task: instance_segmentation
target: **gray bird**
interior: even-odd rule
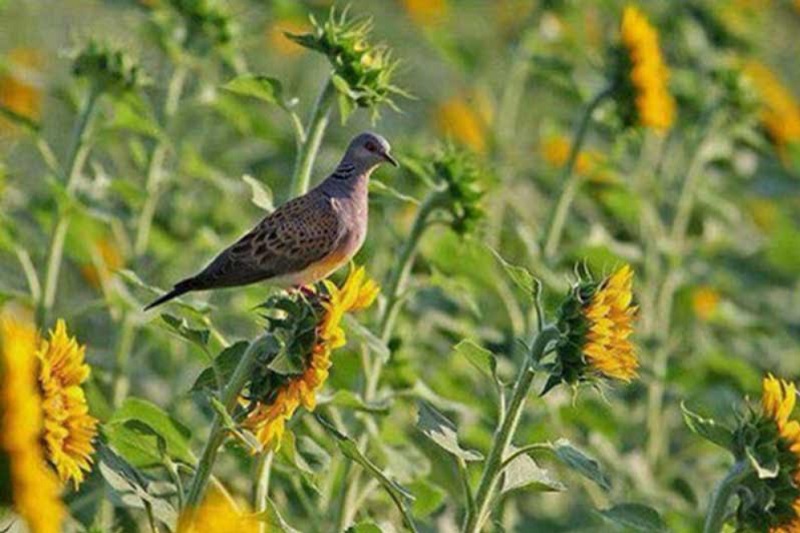
[[[397,162],[390,154],[390,145],[381,135],[365,132],[355,137],[350,143],[341,161],[332,174],[306,194],[286,202],[258,223],[252,230],[222,252],[199,273],[174,285],[173,289],[145,307],[148,310],[188,292],[246,285],[263,281],[279,286],[304,286],[325,278],[351,259],[363,244],[366,235],[368,216],[368,179],[373,170],[386,161],[397,167]]]

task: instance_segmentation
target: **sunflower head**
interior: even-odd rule
[[[639,9],[633,6],[627,6],[624,10],[620,28],[620,45],[612,49],[613,77],[615,89],[615,96],[621,117],[626,125],[638,124],[659,131],[667,130],[673,124],[675,112],[675,103],[668,87],[669,72],[660,50],[658,32]]]
[[[250,386],[248,412],[244,426],[254,432],[263,446],[273,448],[279,446],[287,422],[300,406],[312,411],[316,405],[316,395],[327,379],[332,362],[332,352],[347,342],[341,323],[346,313],[368,308],[374,302],[379,292],[379,286],[367,276],[364,267],[353,267],[341,288],[328,280],[323,282],[326,293],[316,292],[309,297],[299,293],[279,295],[264,306],[281,310],[279,316],[270,318],[270,328],[275,342],[270,360],[256,369]]]
[[[737,514],[740,527],[746,530],[781,532],[797,531],[800,527],[800,422],[791,418],[795,404],[797,392],[793,384],[768,375],[764,378],[761,404],[760,408],[752,409],[743,417],[734,433],[733,452],[737,459],[755,466],[751,474],[740,483],[750,497],[740,499]]]
[[[182,515],[179,521],[177,531],[181,533],[226,533],[230,532],[253,533],[260,531],[260,522],[254,515],[238,511],[231,502],[217,491],[212,491],[192,515]]]
[[[90,368],[85,362],[85,347],[78,344],[75,338],[68,335],[64,321],[58,319],[55,330],[49,333],[49,339],[41,341],[37,354],[40,362],[39,381],[43,399],[44,425],[44,441],[47,447],[49,458],[62,481],[72,481],[76,488],[84,480],[84,473],[91,470],[92,456],[94,450],[93,441],[97,434],[97,420],[89,414],[88,406],[82,385],[89,378]]]
[[[65,514],[65,509],[59,497],[61,487],[55,474],[46,464],[46,452],[42,444],[43,419],[42,400],[37,382],[37,366],[36,355],[40,340],[31,324],[0,315],[0,477],[3,489],[0,498],[4,504],[11,503],[15,511],[27,524],[31,531],[45,533],[56,533]]]
[[[638,360],[630,337],[633,332],[633,323],[637,309],[633,304],[632,286],[633,272],[629,265],[625,265],[603,280],[583,279],[574,284],[559,310],[557,325],[562,334],[556,349],[556,360],[551,369],[551,376],[545,388],[545,392],[560,382],[572,384],[601,377],[615,379],[627,382],[637,376]]]

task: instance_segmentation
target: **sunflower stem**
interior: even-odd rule
[[[574,168],[587,134],[592,115],[599,106],[613,91],[613,87],[609,86],[602,90],[587,104],[576,130],[567,159],[557,183],[565,184],[554,210],[545,241],[544,250],[545,259],[552,259],[560,243],[569,209],[577,193],[582,177],[578,174],[573,172]]]
[[[219,448],[225,437],[225,426],[221,416],[216,414],[212,427],[193,477],[190,484],[186,502],[187,509],[191,515],[202,500]],[[221,402],[229,413],[233,411],[242,390],[251,376],[251,370],[260,353],[263,344],[269,337],[268,333],[252,342],[240,359],[233,373],[221,395]]]
[[[533,381],[534,373],[531,363],[540,359],[542,355],[550,343],[558,338],[560,334],[555,326],[551,325],[544,328],[536,337],[531,348],[530,352],[521,365],[513,390],[507,413],[499,428],[495,433],[490,451],[486,461],[476,494],[474,511],[468,514],[464,531],[468,533],[479,533],[490,513],[490,505],[502,472],[504,457],[515,433],[522,414],[525,402]]]
[[[742,480],[751,473],[751,467],[747,461],[739,461],[733,465],[726,476],[717,486],[712,494],[707,512],[703,530],[703,533],[719,533],[723,528],[727,515],[727,504]]]
[[[271,450],[260,455],[257,460],[256,465],[255,485],[253,507],[256,513],[261,513],[267,510],[268,506],[269,490],[272,463],[274,455]],[[259,526],[259,533],[267,533],[267,526],[266,522],[262,522]]]
[[[146,252],[152,223],[161,193],[163,177],[163,167],[166,157],[169,143],[164,135],[157,140],[150,157],[147,170],[146,187],[147,196],[137,223],[134,251],[136,256],[141,256]],[[164,104],[163,119],[163,129],[167,129],[178,110],[180,101],[188,74],[188,67],[183,64],[177,64],[168,85]]]
[[[308,189],[313,165],[319,150],[323,136],[328,125],[336,91],[331,78],[328,78],[314,106],[305,135],[299,139],[299,146],[290,188],[290,197],[295,197],[306,193]],[[298,132],[302,131],[296,123],[295,128]]]
[[[87,142],[88,127],[96,110],[96,105],[102,92],[99,87],[92,85],[76,121],[69,150],[67,155],[66,164],[63,168],[63,179],[68,199],[72,197],[77,183],[77,178],[80,174],[89,152],[89,146]],[[37,323],[42,327],[46,325],[49,320],[49,315],[55,300],[66,237],[70,221],[70,215],[65,212],[65,208],[61,208],[50,242],[45,278],[44,290],[37,306]]]
[[[407,282],[421,238],[429,226],[428,221],[433,212],[438,208],[442,200],[442,191],[434,190],[429,193],[420,206],[413,224],[411,231],[402,248],[397,262],[391,273],[384,292],[387,299],[379,323],[379,337],[385,344],[389,341],[394,328],[394,324],[401,308],[402,300],[401,296]],[[360,471],[352,471],[352,461],[347,460],[344,465],[343,483],[346,484],[339,502],[337,513],[338,530],[344,530],[348,526],[358,494],[360,481]],[[381,358],[376,358],[370,366],[369,359],[365,358],[365,366],[366,382],[364,390],[365,401],[371,401],[376,394],[384,363]],[[366,445],[368,435],[364,434],[358,441],[359,449],[363,449]]]

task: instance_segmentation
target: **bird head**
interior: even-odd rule
[[[357,166],[363,168],[371,169],[379,165],[384,162],[388,162],[397,167],[398,163],[390,154],[391,147],[386,139],[380,135],[369,132],[364,132],[355,137],[351,142],[347,150],[345,158]]]

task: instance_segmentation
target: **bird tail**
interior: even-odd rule
[[[189,278],[179,282],[174,286],[172,290],[157,299],[144,307],[144,311],[147,311],[182,295],[198,288],[195,278]]]

